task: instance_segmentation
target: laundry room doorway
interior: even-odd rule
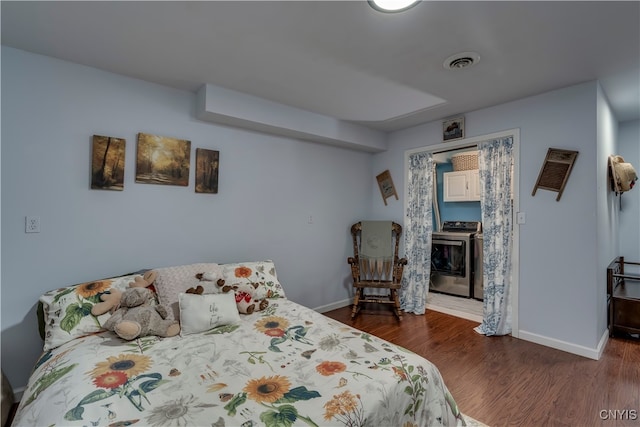
[[[503,330],[506,321],[511,335],[518,338],[519,240],[519,177],[520,153],[519,128],[506,131],[408,150],[405,154],[405,173],[409,173],[410,156],[420,153],[428,153],[434,164],[433,195],[432,248],[437,248],[433,244],[433,233],[442,233],[443,224],[455,233],[455,227],[469,226],[481,218],[483,202],[470,188],[458,191],[450,187],[454,181],[449,181],[448,188],[444,189],[445,179],[458,178],[446,170],[446,165],[454,155],[461,153],[477,152],[480,146],[486,147],[491,144],[500,146],[502,141],[509,141],[510,167],[506,173],[510,179],[503,181],[508,183],[509,188],[503,189],[510,204],[510,215],[504,223],[509,225],[508,230],[489,223],[494,235],[506,231],[511,243],[509,247],[507,273],[502,287],[504,291],[504,303],[490,299],[497,293],[492,290],[487,302],[482,294],[483,282],[477,283],[474,273],[480,281],[488,276],[482,268],[482,247],[486,247],[484,241],[492,238],[484,233],[485,227],[483,223],[478,231],[461,230],[470,235],[476,251],[459,252],[476,259],[466,260],[466,264],[454,270],[470,274],[472,278],[468,281],[469,291],[461,295],[449,295],[445,287],[445,292],[428,291],[427,308],[482,322],[478,330],[486,327],[486,317],[495,317],[492,313],[496,306],[504,307],[503,324],[498,329]],[[467,175],[467,179],[478,179],[481,185],[485,185],[484,192],[490,194],[494,176],[484,175],[484,179],[477,176],[483,173],[480,165],[481,171],[473,170],[458,175]],[[484,283],[484,287],[500,285],[497,280],[489,284]],[[405,213],[410,202],[405,198]],[[504,167],[496,170],[496,175],[501,174]],[[443,165],[443,171],[437,171],[439,164]],[[453,202],[452,197],[464,197]],[[431,270],[433,269],[433,259],[430,258]],[[493,221],[491,215],[487,222]],[[485,150],[485,162],[488,151]],[[495,334],[490,331],[487,335]],[[467,186],[474,187],[467,182]],[[405,194],[409,193],[405,187]],[[442,257],[442,253],[435,256]]]

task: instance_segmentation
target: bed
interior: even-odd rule
[[[40,300],[45,351],[35,365],[13,422],[13,426],[127,426],[131,425],[154,426],[414,426],[465,425],[465,421],[436,367],[427,360],[405,349],[336,321],[287,299],[270,260],[255,263],[215,264],[196,264],[160,269],[155,287],[159,303],[171,306],[174,317],[179,315],[184,292],[194,284],[193,272],[214,268],[229,280],[246,280],[266,286],[269,304],[266,309],[246,315],[232,315],[212,327],[185,325],[185,310],[181,322],[183,334],[168,338],[149,336],[127,341],[99,327],[106,320],[86,313],[103,293],[115,288],[125,288],[139,273],[57,289],[43,295]],[[219,293],[203,295],[202,311],[220,310],[224,312],[229,307],[215,307]],[[191,305],[188,310],[193,314],[198,307]]]

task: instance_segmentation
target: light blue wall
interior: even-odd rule
[[[531,340],[578,349],[596,350],[605,332],[601,319],[601,299],[605,291],[603,279],[605,272],[600,264],[604,256],[598,253],[597,232],[598,228],[597,213],[600,159],[598,159],[598,104],[607,109],[606,100],[599,100],[597,82],[589,82],[465,114],[466,134],[469,138],[515,128],[520,128],[520,211],[526,212],[526,224],[520,226],[519,325],[521,336]],[[385,207],[377,197],[372,200],[373,216],[388,217],[403,223],[403,206],[405,181],[404,158],[405,150],[442,143],[441,122],[434,122],[390,134],[389,150],[375,155],[373,162],[374,173],[389,168],[402,197]],[[549,147],[580,151],[579,155],[560,201],[555,201],[557,193],[540,189],[533,197],[531,193],[544,158]],[[618,239],[611,230],[609,238]]]
[[[371,154],[215,125],[194,119],[195,95],[2,46],[2,152],[1,283],[2,367],[16,389],[24,385],[42,346],[36,327],[35,304],[40,295],[50,289],[145,268],[206,261],[223,262],[274,259],[278,275],[291,299],[313,308],[349,298],[350,274],[345,258],[351,253],[348,227],[368,212],[372,199],[371,183],[375,181],[371,165]],[[134,183],[136,138],[138,131],[192,140],[190,186],[180,187]],[[95,134],[126,138],[125,188],[123,192],[90,190],[91,137]],[[194,148],[220,150],[219,194],[215,195],[194,193]],[[24,222],[27,215],[41,216],[41,234],[24,234]]]
[[[640,262],[640,181],[638,181],[633,189],[625,193],[621,197],[621,204],[619,226],[620,254],[630,261],[636,261]],[[636,171],[640,174],[640,120],[622,122],[619,127],[618,140],[618,154],[633,165]],[[619,199],[618,206],[620,209]]]

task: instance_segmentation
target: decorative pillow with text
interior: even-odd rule
[[[240,321],[240,317],[236,305],[234,293],[208,294],[201,295],[193,294],[179,293],[179,302],[181,325],[181,332],[183,335],[204,332],[219,326],[234,324]]]
[[[207,272],[220,271],[220,266],[216,263],[197,263],[193,264],[183,265],[154,269],[157,274],[155,286],[158,297],[159,303],[167,308],[169,319],[180,320],[179,294],[184,293],[190,288],[195,288],[199,285],[205,287],[205,293],[212,293],[216,285],[211,282],[203,281],[197,276]],[[206,283],[212,283],[210,286]]]

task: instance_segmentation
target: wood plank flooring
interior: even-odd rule
[[[498,337],[485,337],[472,330],[479,323],[429,310],[425,315],[404,314],[402,322],[398,322],[387,307],[365,307],[354,321],[350,319],[351,306],[323,313],[329,317],[404,347],[425,357],[437,366],[462,412],[490,426],[569,426],[573,427],[592,426],[615,427],[640,426],[640,341],[617,338],[610,339],[600,360],[596,361],[508,336]]]

